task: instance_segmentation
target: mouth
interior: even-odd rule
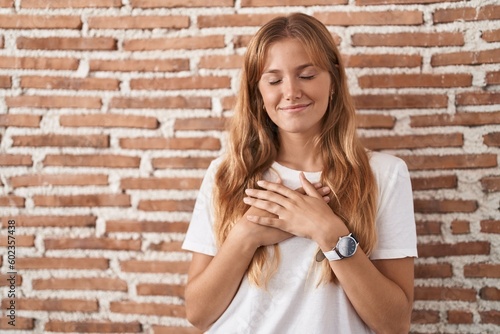
[[[301,111],[305,109],[313,103],[307,103],[305,104],[298,104],[290,105],[278,108],[279,110],[292,113]]]

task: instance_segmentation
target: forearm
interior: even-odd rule
[[[401,287],[381,273],[368,258],[360,248],[352,258],[343,259],[338,261],[331,261],[330,265],[338,280],[359,316],[362,318],[365,323],[377,333],[408,333],[410,321],[413,300],[412,296],[407,296]]]
[[[230,235],[223,244],[216,255],[210,262],[206,269],[188,282],[185,293],[185,298],[187,317],[190,322],[197,327],[203,330],[207,329],[213,322],[219,318],[231,302],[238,289],[242,279],[255,252],[254,248],[236,237]]]

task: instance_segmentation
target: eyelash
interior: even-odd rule
[[[299,76],[300,79],[311,80],[316,76],[314,75],[310,75],[312,76]],[[270,85],[276,85],[282,81],[280,80],[276,80],[278,81],[269,82]]]

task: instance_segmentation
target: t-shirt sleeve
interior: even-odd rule
[[[392,259],[408,257],[417,257],[417,243],[412,191],[410,177],[406,164],[399,158],[386,155],[379,155],[373,164],[378,165],[374,171],[377,181],[379,190],[378,209],[376,221],[377,235],[378,239],[376,245],[369,258],[373,260],[380,259]]]
[[[217,250],[213,228],[214,222],[213,196],[212,194],[215,174],[219,164],[218,160],[214,160],[208,168],[198,193],[191,219],[182,247],[183,249],[208,255],[213,256],[217,253]]]

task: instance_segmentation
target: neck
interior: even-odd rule
[[[278,153],[277,162],[289,168],[306,172],[314,172],[321,171],[323,166],[321,157],[318,150],[314,144],[314,138],[300,134],[286,133],[280,132],[280,149]]]

